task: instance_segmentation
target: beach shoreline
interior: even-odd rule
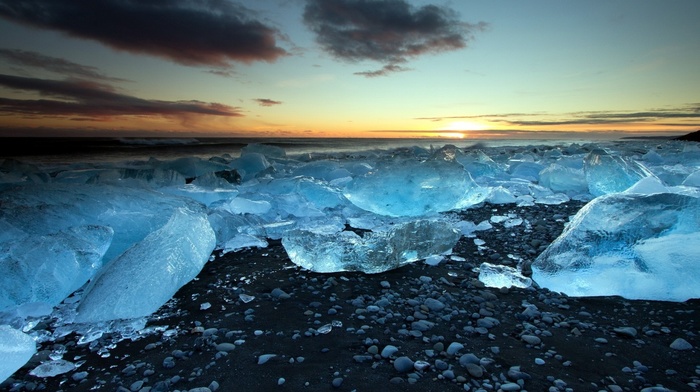
[[[581,201],[558,205],[525,207],[488,204],[454,213],[475,223],[495,215],[516,214],[528,224],[507,228],[496,223],[491,230],[474,233],[485,245],[476,246],[473,238],[462,237],[449,259],[433,267],[421,261],[373,276],[357,272],[323,274],[306,271],[292,264],[279,241],[271,241],[267,248],[255,248],[219,255],[152,317],[149,326],[161,326],[158,332],[134,341],[124,340],[111,347],[108,333],[93,344],[79,345],[75,334],[42,345],[31,361],[0,386],[1,391],[41,390],[60,391],[169,391],[244,390],[248,391],[403,390],[428,391],[465,390],[550,390],[640,390],[655,386],[676,390],[694,390],[700,382],[700,359],[696,348],[683,352],[669,347],[679,337],[698,348],[700,299],[681,303],[627,300],[619,297],[572,298],[540,288],[486,288],[478,279],[478,266],[483,262],[514,265],[518,257],[533,258],[561,232],[567,219],[583,205]],[[50,378],[37,378],[28,373],[59,347],[65,347],[64,360],[83,363],[73,371]]]

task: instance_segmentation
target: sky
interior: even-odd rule
[[[622,132],[653,134],[684,134],[700,128],[700,0],[495,1],[489,0],[255,0],[0,0],[0,136],[83,136],[360,137],[553,137],[574,132],[595,132],[599,135],[616,135]]]

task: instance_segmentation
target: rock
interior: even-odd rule
[[[388,345],[384,347],[384,348],[381,352],[381,356],[384,358],[388,358],[392,356],[397,352],[398,352],[398,348],[392,345]]]
[[[637,337],[637,331],[635,328],[631,327],[618,327],[613,329],[614,332],[624,337],[633,338]]]
[[[532,335],[523,335],[521,336],[521,340],[522,340],[528,344],[533,345],[537,345],[541,343],[541,339],[539,337]]]
[[[464,348],[464,346],[460,343],[456,342],[452,342],[448,347],[446,351],[448,355],[453,355],[457,354],[460,350]]]
[[[394,362],[394,367],[397,371],[402,373],[406,373],[414,369],[414,362],[409,358],[405,356],[404,356],[397,358]]]
[[[675,350],[689,350],[693,349],[693,347],[689,342],[682,338],[677,338],[670,344],[670,348],[674,349]]]
[[[477,378],[481,378],[483,375],[483,368],[480,366],[476,364],[471,363],[467,363],[465,367],[466,368],[468,373],[473,377]]]

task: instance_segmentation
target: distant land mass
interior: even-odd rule
[[[691,141],[700,142],[700,130],[693,132],[678,137],[674,140],[678,140]]]

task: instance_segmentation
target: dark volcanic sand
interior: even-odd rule
[[[435,267],[419,262],[375,276],[352,272],[322,274],[305,271],[291,263],[279,241],[267,247],[226,254],[207,264],[197,279],[184,286],[149,325],[161,325],[178,334],[166,338],[161,331],[135,341],[120,341],[105,359],[86,345],[76,345],[77,336],[67,335],[61,343],[69,347],[64,360],[87,360],[79,369],[53,378],[39,379],[28,374],[53,348],[45,343],[35,357],[0,388],[5,391],[36,387],[51,391],[126,391],[189,390],[217,383],[219,391],[331,391],[340,380],[339,391],[463,391],[467,383],[473,391],[517,380],[507,378],[510,367],[517,366],[526,374],[523,390],[540,391],[569,389],[576,391],[618,390],[635,391],[658,384],[675,391],[697,391],[700,375],[698,311],[700,299],[679,303],[627,300],[620,298],[572,298],[540,289],[484,289],[475,270],[482,262],[509,263],[508,253],[531,260],[561,232],[565,220],[583,205],[575,202],[557,206],[514,207],[488,205],[462,212],[464,219],[476,222],[512,212],[532,223],[507,229],[497,223],[492,230],[477,233],[487,248],[478,249],[471,238],[462,238],[452,253],[467,261],[445,261]],[[431,364],[426,370],[401,373],[392,364],[401,355]],[[460,356],[470,353],[483,360],[471,373],[460,364]],[[681,352],[668,347],[679,336],[696,348]],[[343,323],[326,334],[316,334],[316,329],[335,320]],[[389,358],[370,354],[376,349],[380,354],[387,344],[399,350]],[[420,333],[411,324],[421,318],[435,324]],[[630,337],[613,332],[617,327],[634,327],[638,336]],[[225,354],[217,351],[216,344],[236,342],[235,349]],[[444,309],[431,309],[424,305],[428,297],[447,305]],[[542,342],[532,346],[520,339],[523,334],[538,336]],[[529,317],[522,316],[525,302],[536,306],[539,311]],[[464,345],[457,353],[447,354],[447,348],[453,341]],[[289,294],[289,298],[277,298],[271,293],[277,288]],[[240,292],[256,297],[247,304],[239,299]],[[260,355],[276,354],[264,364],[257,364]],[[476,327],[495,320],[496,325],[479,331]],[[87,371],[85,379],[74,381],[74,374]],[[211,303],[210,309],[201,310],[203,303]],[[107,335],[99,343],[110,344]],[[446,373],[438,366],[448,366]]]

